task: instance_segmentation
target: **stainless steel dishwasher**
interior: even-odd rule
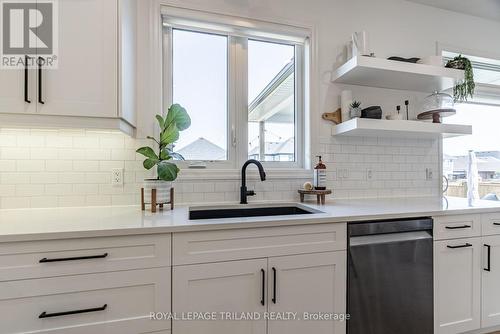
[[[347,308],[351,318],[348,322],[348,334],[433,334],[433,249],[432,230],[433,222],[431,218],[419,218],[415,219],[348,223],[349,248],[348,293]]]

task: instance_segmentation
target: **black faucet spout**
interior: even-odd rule
[[[251,164],[255,164],[258,168],[259,174],[261,181],[265,181],[266,179],[266,174],[262,165],[259,161],[252,159],[250,159],[243,164],[242,169],[242,184],[240,188],[240,204],[247,204],[247,197],[250,196],[254,196],[256,192],[252,191],[247,191],[246,182],[246,171],[247,167]]]

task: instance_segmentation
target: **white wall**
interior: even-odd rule
[[[322,154],[327,164],[329,184],[337,198],[438,195],[440,186],[439,180],[425,181],[425,168],[431,168],[438,176],[439,160],[438,142],[427,140],[389,140],[381,138],[335,138],[330,136],[331,124],[320,120],[321,113],[336,109],[339,105],[338,96],[344,87],[330,83],[330,73],[352,32],[360,30],[368,31],[372,49],[378,57],[397,55],[405,57],[432,55],[436,53],[436,41],[488,54],[500,55],[500,46],[497,42],[500,23],[399,0],[308,0],[168,0],[163,3],[258,19],[310,26],[315,30],[317,54],[317,78],[313,84],[314,108],[311,115],[312,137],[311,157]],[[141,158],[134,154],[134,149],[144,144],[144,140],[134,140],[124,135],[81,130],[71,131],[10,130],[4,128],[0,133],[0,208],[127,204],[136,204],[141,180],[149,174],[141,168]],[[158,99],[161,77],[147,66],[160,56],[147,56],[148,47],[159,40],[153,27],[143,25],[138,35],[140,47],[138,57],[141,66],[138,76],[139,82],[152,82],[152,86],[140,85],[138,123],[140,136],[152,133],[154,124],[152,114],[158,112]],[[186,179],[181,176],[176,186],[179,202],[203,202],[236,201],[239,180],[204,180]],[[425,94],[360,87],[348,87],[364,105],[381,105],[386,112],[392,110],[406,99],[410,99],[413,115],[417,112],[419,103]],[[256,199],[297,200],[296,190],[307,178],[285,180],[271,178],[264,183],[253,181],[249,183],[259,192]],[[110,187],[111,167],[125,167],[125,186],[121,188]],[[349,168],[349,178],[339,178],[336,172],[337,168]],[[148,0],[141,0],[138,5],[142,15],[148,14],[145,4]],[[373,169],[373,180],[366,179],[366,169]]]

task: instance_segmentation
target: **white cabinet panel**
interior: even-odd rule
[[[330,224],[320,224],[274,227],[212,231],[177,233],[173,235],[173,265],[201,263],[253,258],[334,251],[346,249],[346,223],[332,223]]]
[[[278,334],[282,333],[293,334],[313,333],[318,334],[344,334],[346,330],[346,321],[308,320],[303,320],[304,313],[345,314],[346,310],[346,251],[323,253],[270,258],[268,267],[269,277],[268,299],[270,312],[296,312],[301,321],[268,321],[268,334]]]
[[[491,236],[489,237],[484,237],[482,246],[483,248],[483,264],[481,268],[482,272],[482,328],[500,325],[500,236]]]
[[[11,243],[0,243],[0,281],[68,275],[124,270],[169,266],[171,258],[171,234],[157,234],[155,235],[147,235],[108,237],[19,242]]]
[[[152,332],[170,329],[170,321],[150,321],[150,312],[170,312],[170,268],[152,269],[114,272],[110,273],[70,276],[5,282],[0,283],[0,305],[1,333],[7,333],[81,334],[88,333],[128,333],[132,334]],[[88,310],[77,314],[60,314],[78,310]],[[89,311],[97,308],[101,309]]]
[[[85,116],[100,117],[118,117],[118,17],[117,0],[66,0],[58,2],[59,26],[58,68],[42,70],[42,91],[41,98],[46,104],[38,104],[38,112],[47,115]]]
[[[191,321],[187,320],[174,320],[172,331],[177,334],[194,334],[198,333],[209,334],[266,334],[266,323],[263,318],[256,321],[239,321],[221,320],[219,312],[258,312],[262,314],[267,308],[265,292],[267,275],[267,259],[237,261],[173,267],[173,297],[172,301],[173,311],[179,318],[182,313],[193,312],[216,312],[218,317],[216,321],[206,320]],[[261,304],[263,296],[265,305]]]
[[[29,70],[26,75],[29,75],[25,78],[25,71],[22,69],[0,69],[0,113],[36,113],[36,109],[37,105],[36,100],[36,82],[35,84],[36,76],[34,70]],[[25,100],[25,79],[27,84],[27,91],[26,96],[31,103],[27,103]]]
[[[481,235],[481,215],[477,214],[471,215],[461,215],[441,216],[433,217],[434,221],[434,240],[440,240],[458,238],[462,238],[477,237]]]
[[[481,263],[481,255],[482,249],[481,238],[469,238],[465,239],[445,240],[434,243],[435,307],[435,334],[454,334],[474,330],[480,328],[480,317]]]
[[[481,214],[482,235],[484,236],[489,235],[493,235],[500,234],[500,213],[499,212],[495,213]]]

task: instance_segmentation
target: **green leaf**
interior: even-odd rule
[[[178,104],[173,104],[169,109],[165,121],[165,126],[169,126],[170,124],[175,123],[179,131],[182,131],[190,127],[191,123],[191,120],[185,108]]]
[[[155,166],[158,162],[158,160],[149,159],[145,159],[147,160],[144,160],[143,164],[144,168],[148,170]]]
[[[170,123],[165,130],[161,133],[160,140],[161,145],[164,146],[173,143],[179,139],[179,131],[175,123]]]
[[[142,147],[138,149],[137,148],[136,152],[143,155],[148,158],[155,160],[156,160],[160,159],[158,157],[152,148],[148,147]]]
[[[155,116],[159,124],[160,129],[163,130],[165,125],[165,121],[161,115],[157,115]]]
[[[177,177],[177,175],[179,171],[178,167],[174,164],[169,162],[163,161],[158,164],[157,172],[158,170],[158,176],[161,180],[168,181],[174,181]]]
[[[168,150],[165,149],[161,151],[160,156],[160,160],[168,160],[172,159],[172,158],[169,153]]]

